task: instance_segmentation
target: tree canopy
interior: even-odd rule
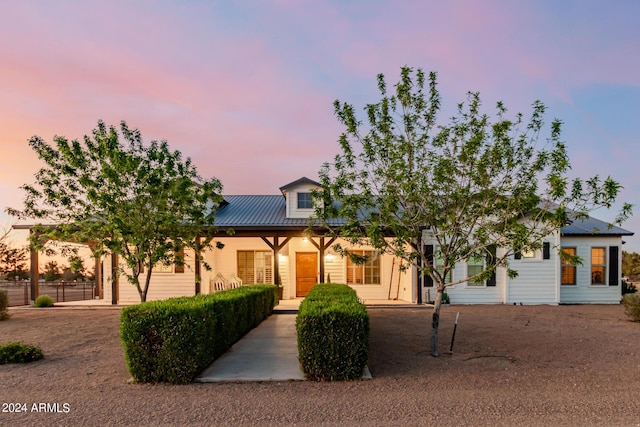
[[[92,134],[79,141],[56,136],[52,145],[36,135],[28,143],[45,165],[35,175],[36,184],[26,184],[21,187],[26,193],[23,209],[7,209],[11,215],[36,220],[31,239],[32,246],[41,250],[47,240],[91,242],[96,257],[110,252],[121,257],[126,265],[117,271],[138,289],[141,300],[145,302],[153,269],[158,264],[184,264],[183,248],[191,248],[198,254],[212,243],[214,214],[219,202],[222,185],[216,178],[202,179],[189,158],[183,159],[180,152],[171,150],[166,141],[144,143],[140,132],[121,121],[119,130],[100,121]],[[144,271],[144,281],[138,279]]]
[[[586,217],[595,206],[611,207],[622,186],[611,178],[570,179],[568,173],[571,168],[565,144],[561,139],[561,121],[550,122],[548,138],[539,142],[541,132],[546,130],[544,118],[546,107],[539,101],[534,101],[528,122],[521,113],[510,118],[503,102],[497,103],[494,118],[483,112],[479,93],[469,92],[466,101],[458,104],[456,114],[446,124],[438,120],[442,99],[437,88],[436,72],[425,75],[422,70],[403,67],[399,81],[390,92],[383,74],[377,76],[381,100],[365,107],[366,124],[360,121],[352,104],[334,101],[335,114],[346,129],[339,139],[341,151],[332,162],[325,163],[319,173],[323,190],[314,195],[323,201],[317,204],[316,214],[334,234],[354,244],[369,244],[379,252],[398,257],[432,279],[437,289],[432,326],[431,353],[438,356],[437,335],[440,304],[445,288],[462,282],[488,280],[498,267],[505,267],[512,278],[518,273],[509,267],[509,257],[518,251],[541,249],[543,239],[573,219]],[[453,281],[446,280],[456,264],[480,258],[482,266],[472,276]],[[439,264],[421,247],[425,239],[432,241],[438,249]],[[630,213],[631,205],[625,204],[618,218],[622,222]],[[334,218],[341,218],[345,224],[336,229],[330,226]],[[336,250],[353,257],[345,248],[337,246]]]

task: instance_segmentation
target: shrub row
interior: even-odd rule
[[[8,319],[10,316],[8,309],[9,300],[8,299],[8,291],[4,289],[0,289],[0,321]]]
[[[26,363],[37,360],[42,359],[44,356],[42,351],[39,347],[22,343],[23,342],[11,342],[0,345],[0,364],[15,363]]]
[[[317,284],[312,289],[300,306],[296,321],[299,360],[306,377],[312,380],[349,380],[361,378],[368,359],[369,349],[369,317],[364,304],[360,303],[354,290],[346,285],[338,284]]]
[[[196,376],[239,339],[272,313],[277,300],[277,287],[272,285],[251,285],[207,295],[169,299],[161,301],[148,302],[125,308],[121,314],[121,327],[120,332],[125,354],[125,358],[129,371],[136,382],[167,382],[177,384],[184,384],[192,382]]]

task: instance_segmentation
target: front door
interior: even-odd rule
[[[296,252],[296,297],[302,297],[306,296],[312,287],[317,283],[318,269],[318,254],[315,252]]]

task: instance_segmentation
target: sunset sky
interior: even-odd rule
[[[171,147],[192,158],[205,179],[214,175],[222,181],[226,194],[277,194],[279,187],[303,176],[316,179],[320,166],[339,151],[337,140],[342,129],[332,113],[335,98],[352,103],[360,113],[366,103],[377,102],[376,75],[383,72],[390,83],[396,82],[402,65],[437,71],[445,111],[451,112],[467,91],[479,91],[489,114],[501,99],[511,112],[528,114],[533,100],[540,99],[549,107],[547,119],[561,118],[575,176],[611,175],[625,187],[619,200],[637,204],[640,200],[638,161],[640,153],[640,1],[591,0],[399,1],[356,0],[315,1],[261,0],[250,1],[0,0],[0,144],[3,156],[0,171],[0,224],[12,223],[3,209],[22,205],[21,184],[32,183],[40,163],[26,142],[34,134],[51,141],[55,134],[74,139],[91,132],[99,119],[115,126],[122,120],[141,131],[146,140],[166,139]],[[640,252],[640,212],[623,226],[636,233],[622,249]],[[594,217],[611,221],[616,212],[596,211]]]

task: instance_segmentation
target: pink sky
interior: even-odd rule
[[[171,147],[193,158],[203,177],[215,176],[223,182],[227,194],[277,194],[278,187],[304,175],[316,179],[318,168],[338,151],[337,139],[341,129],[333,115],[333,99],[352,102],[360,112],[366,103],[378,100],[375,77],[381,71],[394,83],[403,64],[438,71],[443,100],[449,108],[463,100],[467,90],[480,91],[487,107],[502,99],[512,112],[527,112],[532,101],[539,98],[549,106],[549,120],[557,116],[565,121],[564,135],[578,176],[612,175],[626,187],[620,199],[637,204],[640,194],[635,164],[639,153],[640,119],[639,28],[634,20],[640,15],[640,4],[632,0],[609,3],[583,0],[557,2],[469,1],[245,1],[239,2],[171,1],[26,1],[5,3],[0,20],[0,143],[5,157],[0,173],[0,208],[20,206],[20,185],[32,181],[39,164],[26,142],[34,134],[49,140],[56,134],[79,139],[94,128],[98,118],[115,125],[121,120],[140,129],[146,139],[167,139]],[[631,237],[624,249],[640,252],[638,237]],[[640,220],[633,218],[624,227],[640,234]],[[613,213],[598,212],[593,215],[608,221]],[[0,223],[11,223],[3,212]]]

